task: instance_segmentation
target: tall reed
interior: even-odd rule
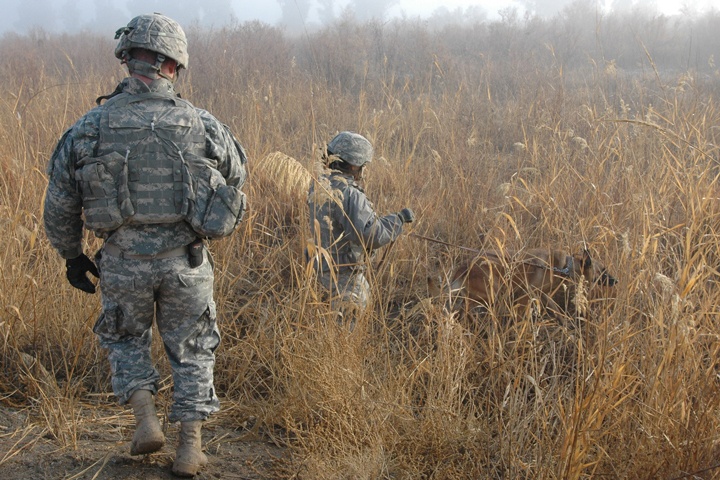
[[[211,244],[217,267],[216,294],[222,338],[215,374],[227,425],[247,424],[287,448],[273,475],[289,478],[672,478],[716,468],[718,418],[717,341],[718,213],[718,76],[690,70],[670,75],[644,51],[632,51],[644,69],[632,72],[615,62],[611,39],[603,37],[603,51],[586,62],[558,46],[569,39],[548,37],[549,45],[526,44],[527,38],[545,38],[544,24],[515,20],[439,33],[410,21],[358,24],[347,21],[292,40],[275,27],[252,23],[215,31],[190,30],[190,69],[177,86],[182,95],[227,122],[250,153],[249,213],[235,236]],[[83,35],[5,36],[0,46],[0,180],[0,388],[2,404],[36,413],[17,435],[49,435],[72,449],[81,430],[95,428],[82,420],[88,409],[112,404],[107,363],[90,330],[100,310],[99,298],[72,289],[64,279],[64,265],[47,243],[41,221],[47,161],[59,136],[122,76],[108,40]],[[377,154],[367,171],[366,191],[381,213],[413,207],[419,219],[409,230],[445,242],[436,243],[405,235],[376,256],[369,271],[373,292],[372,308],[352,335],[338,328],[302,256],[309,237],[304,208],[306,183],[315,175],[319,148],[339,130],[355,130],[370,138]],[[504,317],[495,312],[465,320],[443,308],[443,298],[428,299],[426,277],[445,276],[474,249],[525,248],[547,245],[575,252],[587,248],[621,280],[612,293],[591,288],[575,314],[552,318],[527,311]],[[84,249],[91,254],[101,243],[88,234]],[[169,378],[165,377],[160,402],[169,402]]]

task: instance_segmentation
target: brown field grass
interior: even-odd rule
[[[500,23],[483,30],[446,31],[442,36],[413,23],[358,25],[348,22],[294,40],[277,29],[254,23],[216,31],[190,31],[190,68],[177,87],[186,99],[209,110],[231,127],[250,155],[249,214],[237,233],[210,246],[217,263],[216,297],[223,340],[217,357],[216,382],[223,404],[222,422],[282,445],[284,454],[268,470],[267,478],[433,478],[715,478],[720,466],[720,421],[718,268],[720,264],[718,158],[720,76],[716,70],[667,73],[639,43],[628,46],[639,58],[632,73],[618,65],[608,44],[602,57],[567,52],[568,38],[558,38],[555,49],[539,46],[531,26]],[[28,415],[22,425],[1,425],[0,436],[12,440],[0,455],[0,470],[43,436],[70,450],[99,422],[117,421],[95,412],[112,405],[108,364],[90,329],[100,311],[99,297],[73,290],[65,280],[63,263],[46,241],[41,220],[47,162],[58,136],[124,76],[107,37],[34,34],[5,37],[0,42],[0,272],[0,403]],[[411,206],[419,218],[410,230],[454,245],[448,246],[405,235],[377,256],[370,267],[374,307],[350,336],[329,322],[329,306],[320,301],[302,255],[308,237],[304,207],[307,179],[316,173],[317,148],[339,130],[356,130],[371,139],[378,155],[367,172],[367,192],[381,213]],[[494,312],[466,321],[444,311],[442,299],[427,299],[426,276],[444,276],[470,253],[458,245],[474,249],[553,246],[575,252],[587,247],[621,282],[611,294],[591,290],[572,315],[554,319],[528,311],[502,319]],[[155,345],[161,371],[170,374],[159,343]],[[171,384],[167,378],[159,400],[168,403]],[[88,235],[86,253],[98,249],[98,241]]]

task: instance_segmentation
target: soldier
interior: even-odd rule
[[[231,234],[245,211],[245,197],[241,190],[246,178],[246,154],[229,129],[206,111],[195,107],[175,93],[174,85],[180,70],[188,66],[187,39],[176,21],[159,14],[139,15],[117,31],[115,55],[127,67],[129,74],[111,94],[98,98],[97,104],[62,135],[49,161],[49,182],[44,205],[44,223],[50,243],[66,261],[67,278],[72,286],[92,294],[96,290],[87,273],[99,277],[103,310],[93,329],[102,347],[108,349],[113,390],[120,404],[131,404],[137,425],[130,448],[131,456],[159,451],[165,440],[153,403],[160,377],[150,356],[152,324],[154,318],[172,369],[174,388],[169,420],[180,422],[179,443],[172,471],[179,476],[194,476],[208,460],[201,448],[201,423],[220,407],[213,384],[214,353],[220,341],[213,295],[213,261],[202,240]],[[94,262],[82,252],[83,218],[85,228],[104,240]]]
[[[334,137],[327,146],[323,159],[328,168],[310,187],[308,197],[310,228],[316,243],[307,253],[309,261],[313,262],[321,283],[330,295],[332,307],[342,317],[353,311],[349,318],[344,319],[351,331],[354,327],[355,318],[366,309],[370,296],[369,284],[364,274],[366,255],[394,241],[401,234],[404,224],[413,222],[415,218],[412,209],[406,208],[397,213],[379,217],[358,182],[362,179],[364,167],[372,160],[373,148],[366,138],[356,133],[344,131]],[[328,253],[331,261],[324,255],[323,251]]]

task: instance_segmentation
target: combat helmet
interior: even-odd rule
[[[156,52],[166,58],[170,58],[176,61],[178,68],[187,68],[188,64],[187,39],[183,30],[177,22],[168,17],[158,13],[136,16],[126,26],[117,30],[114,38],[119,40],[115,50],[115,56],[119,59],[126,61],[130,58],[129,52],[136,47]]]
[[[366,138],[359,134],[347,131],[343,131],[338,134],[331,140],[327,146],[327,154],[338,157],[345,162],[351,165],[360,167],[372,161],[373,149],[371,144]]]

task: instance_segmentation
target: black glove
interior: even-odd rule
[[[403,208],[397,215],[399,216],[403,223],[412,223],[415,219],[415,215],[413,211],[409,208]]]
[[[85,254],[82,254],[77,257],[72,259],[66,259],[66,276],[70,284],[74,287],[91,294],[95,293],[96,289],[94,284],[88,279],[87,274],[88,272],[97,277],[99,277],[99,273],[96,266]]]

